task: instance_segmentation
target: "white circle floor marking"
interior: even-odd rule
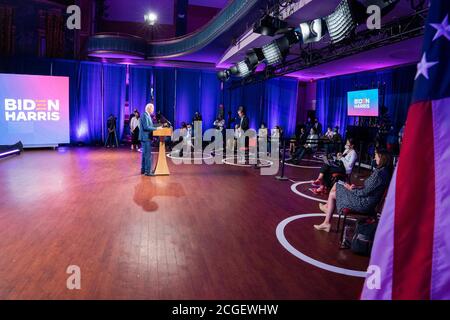
[[[172,156],[171,153],[168,153],[167,156],[169,158],[177,160],[202,160],[211,159],[214,157],[211,155],[205,157],[203,156],[201,157],[186,157]],[[191,155],[194,154],[196,153],[191,153]]]
[[[325,154],[326,153],[316,153],[313,155],[313,159],[314,158],[321,160],[322,158]]]
[[[308,166],[298,165],[286,162],[292,158],[288,158],[286,159],[285,160],[285,165],[293,167],[303,168],[310,169],[319,169],[322,167],[320,166]],[[301,160],[311,161],[313,160],[303,159]]]
[[[314,162],[323,164],[324,162],[323,160],[309,159],[301,159],[304,161]]]
[[[302,214],[289,217],[285,219],[279,223],[276,229],[276,235],[278,240],[283,247],[289,252],[296,257],[305,262],[321,269],[340,274],[349,276],[360,277],[365,278],[367,273],[363,271],[343,268],[331,265],[314,259],[304,254],[291,245],[287,240],[285,236],[284,231],[285,227],[291,222],[300,219],[312,217],[324,216],[324,214],[316,213],[309,213],[305,214]]]
[[[222,160],[222,163],[229,165],[235,166],[246,167],[251,167],[255,165],[257,164],[243,164],[231,162],[229,162],[238,158],[234,157],[227,157]],[[259,166],[267,167],[273,165],[273,161],[264,159],[260,159],[260,163]],[[260,164],[264,162],[267,164]],[[251,160],[256,160],[254,159],[253,159]]]
[[[310,196],[301,192],[297,190],[297,186],[299,185],[306,184],[310,184],[315,181],[314,180],[311,180],[307,181],[303,181],[297,182],[291,185],[291,190],[298,195],[305,198],[316,201],[324,203],[327,203],[327,200],[322,199]]]

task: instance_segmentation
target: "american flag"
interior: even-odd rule
[[[362,293],[362,299],[450,299],[450,29],[449,22],[450,0],[431,0],[425,31],[422,56],[417,66],[412,104],[409,109],[401,153],[388,193],[376,235],[370,265],[379,269],[380,285],[374,285],[374,274],[368,273]]]

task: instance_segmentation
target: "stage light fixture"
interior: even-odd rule
[[[325,19],[329,33],[332,43],[336,43],[343,40],[346,37],[356,28],[356,22],[351,10],[348,0],[342,0],[333,13],[324,18]]]
[[[263,53],[267,63],[269,65],[275,64],[281,62],[283,58],[283,56],[276,42],[277,41],[270,42],[272,43],[267,44],[262,47]]]
[[[227,81],[229,79],[230,75],[230,72],[227,68],[226,70],[222,70],[217,72],[217,76],[220,81]]]
[[[252,71],[249,66],[247,61],[245,60],[244,60],[237,63],[236,66],[238,70],[238,75],[242,77],[244,77],[248,76],[251,72]]]
[[[299,31],[301,34],[301,42],[306,44],[309,43],[316,42],[320,41],[326,32],[326,25],[324,21],[320,18],[307,22],[301,23],[299,26]]]
[[[281,62],[287,54],[291,45],[299,41],[299,33],[294,30],[290,30],[286,35],[271,42],[262,47],[262,51],[267,64],[267,65],[271,65],[276,64]]]
[[[238,75],[239,73],[239,71],[236,65],[232,65],[234,66],[230,67],[229,72],[230,70],[230,75]]]
[[[254,69],[263,59],[264,61],[264,56],[263,52],[261,48],[256,48],[249,50],[247,53],[246,59],[248,63],[250,69]]]
[[[264,35],[269,36],[274,36],[279,30],[287,28],[288,26],[287,22],[281,20],[277,18],[273,17],[269,15],[267,15],[255,23],[253,28],[253,32]]]
[[[145,15],[144,14],[145,23],[146,21],[149,25],[153,26],[156,23],[157,19],[157,15],[153,12],[151,12]]]

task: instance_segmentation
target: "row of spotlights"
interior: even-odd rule
[[[256,48],[249,51],[245,59],[235,64],[230,70],[222,70],[217,73],[219,80],[225,81],[229,79],[231,75],[236,75],[240,77],[246,77],[252,73],[260,62],[264,61],[268,65],[272,65],[280,63],[288,53],[291,46],[295,43],[299,42],[299,36],[298,31],[290,30],[286,35],[271,42],[261,48]],[[234,68],[238,72],[229,72]]]
[[[299,42],[304,43],[319,42],[328,31],[332,43],[336,43],[345,39],[349,34],[355,30],[358,22],[358,12],[361,11],[361,4],[355,1],[349,2],[351,0],[342,0],[336,8],[333,13],[325,17],[316,19],[300,24],[297,29],[288,31],[281,37],[265,45],[261,48],[256,48],[246,55],[246,59],[237,63],[232,67],[235,71],[231,73],[231,69],[218,72],[218,78],[224,81],[228,80],[231,75],[237,75],[241,77],[245,77],[252,73],[258,64],[263,60],[268,65],[273,65],[281,63],[288,53],[291,46]],[[391,9],[397,4],[398,0],[383,0],[383,9]],[[366,6],[372,3],[377,3],[381,1],[369,0],[357,0],[363,2]],[[265,30],[262,23],[257,29],[261,34]],[[266,25],[269,22],[265,21]]]

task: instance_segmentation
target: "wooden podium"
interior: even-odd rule
[[[165,137],[167,136],[171,136],[172,134],[172,129],[170,128],[161,128],[163,129],[154,130],[153,132],[153,136],[157,136],[160,138],[159,149],[158,159],[154,174],[157,175],[168,175],[170,174],[169,169],[167,164],[165,142]]]

